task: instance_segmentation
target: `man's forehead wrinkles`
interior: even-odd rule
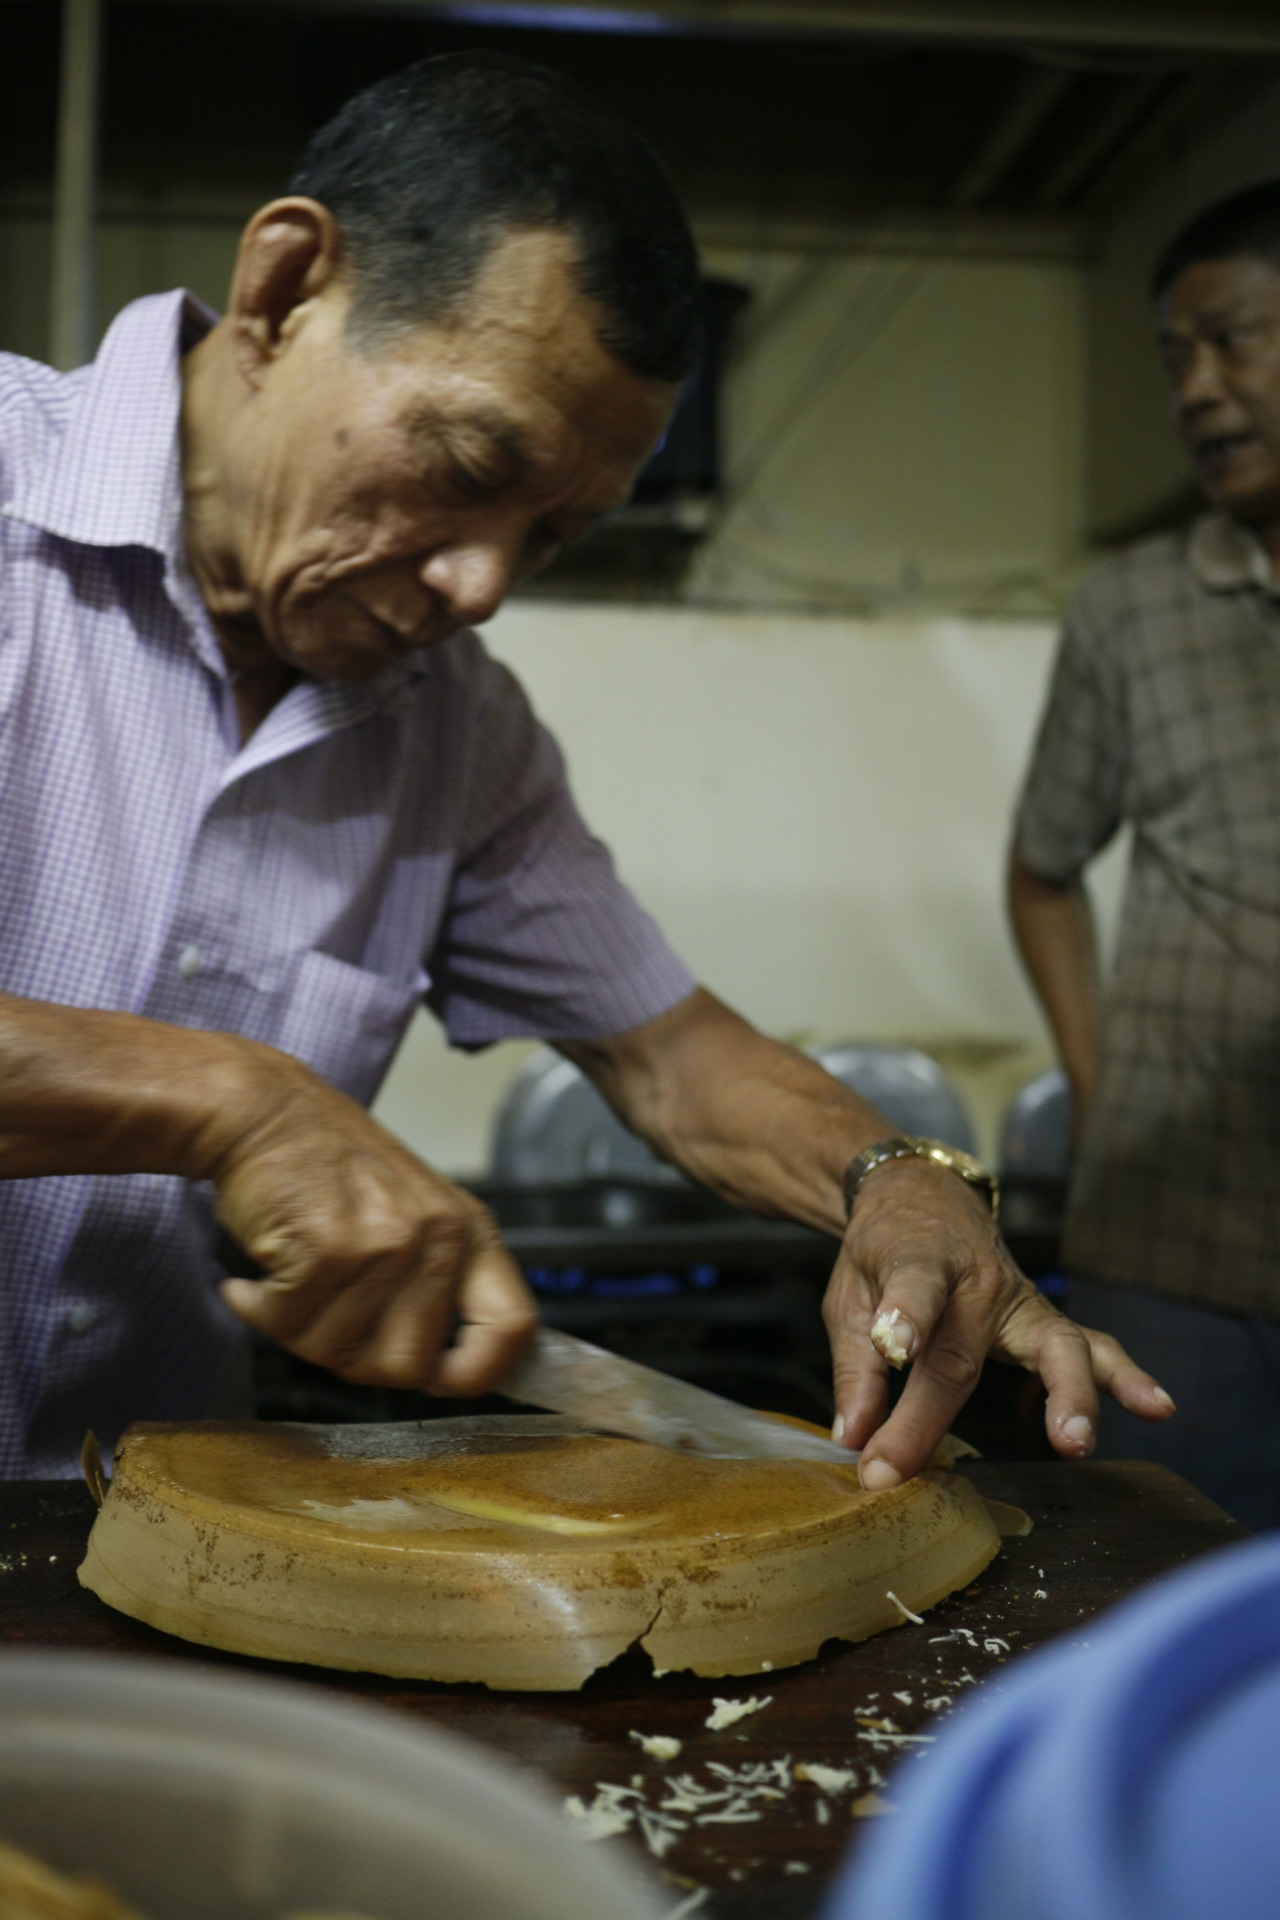
[[[1274,314],[1280,304],[1280,274],[1275,274],[1274,285],[1254,282],[1246,286],[1211,293],[1207,291],[1199,298],[1184,296],[1182,301],[1169,301],[1163,305],[1163,325],[1168,326],[1211,326],[1223,324],[1244,315]]]

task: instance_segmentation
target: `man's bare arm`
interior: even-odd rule
[[[149,1171],[214,1182],[220,1220],[267,1273],[262,1282],[226,1281],[224,1296],[241,1316],[303,1357],[355,1380],[462,1393],[482,1392],[512,1366],[536,1319],[531,1297],[480,1203],[428,1168],[357,1106],[287,1054],[238,1037],[174,1027],[124,1014],[82,1010],[0,995],[0,1178]]]
[[[1011,923],[1021,957],[1049,1021],[1072,1089],[1075,1123],[1078,1128],[1097,1084],[1101,1061],[1102,1031],[1102,991],[1098,945],[1092,908],[1086,888],[1080,878],[1064,884],[1045,880],[1032,871],[1014,852],[1009,859],[1007,897]]]
[[[838,1430],[849,1446],[862,1446],[864,1484],[890,1486],[922,1466],[975,1385],[988,1352],[1039,1373],[1048,1391],[1047,1428],[1052,1444],[1065,1456],[1085,1456],[1094,1445],[1099,1385],[1141,1418],[1164,1419],[1173,1405],[1112,1339],[1077,1328],[1056,1311],[1018,1271],[995,1231],[987,1205],[952,1173],[919,1160],[889,1162],[866,1179],[845,1227],[841,1175],[859,1149],[897,1130],[883,1116],[804,1056],[767,1039],[701,988],[667,1015],[604,1041],[561,1043],[561,1050],[587,1072],[618,1112],[653,1148],[692,1176],[747,1207],[803,1220],[842,1241],[823,1309],[833,1349]],[[904,1353],[913,1370],[901,1397],[887,1421],[887,1368]]]
[[[630,1031],[598,1042],[558,1042],[560,1050],[587,1073],[620,1115],[655,1151],[699,1181],[752,1210],[797,1219],[837,1237],[843,1232],[842,1174],[855,1152],[891,1131],[883,1115],[798,1051],[770,1040],[701,987],[669,1013]]]

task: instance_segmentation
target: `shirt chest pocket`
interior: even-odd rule
[[[372,1100],[397,1048],[412,1015],[431,981],[420,968],[411,977],[398,979],[375,973],[314,950],[301,956],[294,973],[275,1044],[304,1062],[324,1078],[366,1106]]]

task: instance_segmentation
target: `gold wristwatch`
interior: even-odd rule
[[[846,1219],[850,1218],[855,1200],[864,1180],[877,1167],[889,1161],[905,1158],[926,1159],[956,1174],[969,1185],[982,1192],[990,1205],[993,1220],[999,1217],[999,1182],[997,1176],[970,1153],[931,1138],[901,1135],[884,1139],[865,1148],[851,1161],[843,1177]]]

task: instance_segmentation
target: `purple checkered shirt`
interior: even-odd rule
[[[624,1030],[667,1010],[694,982],[625,889],[573,806],[559,752],[514,680],[468,632],[396,665],[367,686],[298,682],[242,747],[232,689],[210,621],[184,563],[179,449],[180,353],[213,323],[206,309],[179,292],[135,302],[114,323],[94,364],[68,376],[0,354],[0,990],[56,1003],[127,1011],[194,1028],[235,1032],[289,1051],[363,1103],[373,1098],[416,1004],[424,997],[456,1045],[473,1048],[509,1036],[594,1037]],[[211,1193],[167,1175],[26,1179],[0,1183],[0,1476],[72,1475],[86,1428],[111,1442],[129,1421],[244,1411],[248,1375],[245,1332],[218,1300]]]

